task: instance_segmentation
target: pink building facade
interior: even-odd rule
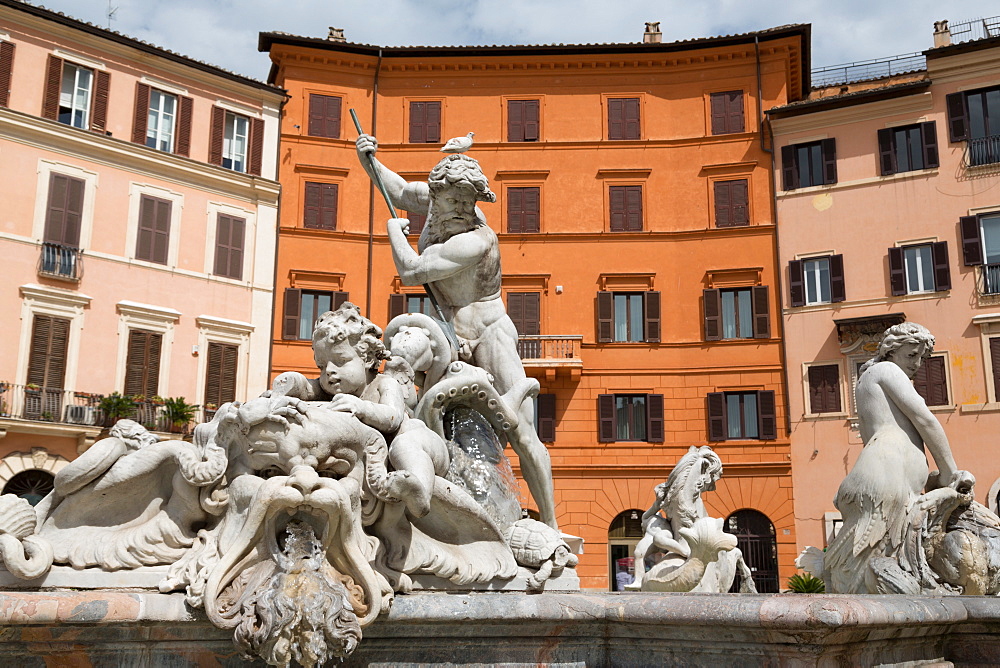
[[[281,90],[47,10],[10,0],[0,1],[0,243],[3,266],[0,282],[0,351],[0,487],[22,474],[13,492],[46,482],[42,471],[53,472],[92,443],[113,407],[101,399],[115,392],[133,396],[124,413],[162,432],[172,427],[165,400],[180,397],[199,407],[197,418],[222,401],[253,396],[267,385],[278,194],[276,158]]]
[[[935,351],[914,382],[945,429],[959,467],[977,476],[977,500],[995,509],[1000,482],[1000,461],[993,452],[1000,429],[1000,96],[1000,40],[993,38],[952,45],[943,30],[937,47],[926,51],[926,71],[815,92],[809,100],[769,110],[776,154],[776,197],[792,460],[798,544],[825,547],[837,529],[839,516],[832,502],[841,481],[853,465],[862,447],[856,424],[853,390],[859,366],[874,355],[884,328],[905,320],[926,325],[936,337]]]

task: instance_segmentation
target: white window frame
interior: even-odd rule
[[[993,380],[993,371],[992,359],[989,342],[991,338],[1000,338],[1000,313],[976,315],[973,319],[973,324],[979,325],[985,376],[984,380],[986,387],[987,405],[983,408],[987,410],[994,409],[1000,410],[1000,403]]]
[[[210,275],[215,279],[241,285],[254,282],[251,275],[252,261],[256,248],[256,213],[236,206],[219,202],[209,202],[207,206],[205,228],[205,254],[204,273]],[[214,274],[215,255],[218,219],[219,214],[233,216],[245,220],[242,279],[238,280]]]
[[[934,273],[933,248],[931,244],[927,243],[925,244],[914,244],[903,246],[903,259],[904,277],[906,284],[907,294],[923,294],[935,292],[936,288]],[[918,289],[911,289],[909,272],[910,262],[908,252],[912,250],[918,250],[915,256],[916,270],[917,268]],[[930,264],[930,275],[931,285],[928,287],[924,285],[923,262],[921,255],[920,249],[926,250],[927,260]]]
[[[122,255],[135,263],[146,267],[169,271],[175,269],[179,262],[181,222],[184,203],[184,194],[155,185],[132,182],[129,186],[129,200],[128,219],[129,223],[127,227],[125,245]],[[169,244],[166,266],[136,258],[141,200],[143,195],[160,199],[171,201]]]
[[[238,345],[238,366],[235,385],[237,401],[246,401],[249,397],[247,388],[250,363],[248,355],[251,335],[256,328],[250,323],[206,315],[200,315],[195,318],[198,329],[198,358],[196,403],[204,407],[208,354],[208,343],[213,342]]]
[[[155,88],[151,88],[147,121],[147,133],[146,137],[147,147],[150,139],[154,141],[152,148],[170,153],[174,151],[179,102],[178,96]],[[167,100],[173,100],[173,110],[168,112],[165,107]],[[161,143],[166,141],[167,147],[161,147]],[[158,96],[157,102],[154,106],[154,96]],[[169,129],[164,129],[169,123]]]
[[[160,363],[157,387],[161,396],[168,396],[171,353],[173,347],[175,326],[182,314],[174,309],[124,300],[117,303],[116,308],[118,315],[118,345],[114,388],[119,392],[124,394],[124,388],[128,351],[129,333],[133,328],[161,334]]]
[[[78,292],[34,284],[20,285],[20,293],[22,298],[21,318],[16,375],[16,384],[26,385],[29,362],[34,315],[48,315],[71,320],[67,345],[66,374],[64,380],[64,390],[71,391],[78,389],[77,384],[80,356],[80,347],[84,322],[84,310],[90,305],[91,297]]]
[[[90,246],[92,235],[95,201],[98,183],[98,174],[73,165],[44,159],[40,159],[37,168],[38,178],[36,188],[35,206],[32,224],[32,238],[40,245],[44,239],[51,175],[55,173],[83,180],[85,184],[79,247],[84,250]]]
[[[614,291],[612,301],[613,342],[618,343],[633,343],[645,341],[645,293],[632,291]],[[624,322],[626,329],[630,329],[629,325],[636,326],[631,317],[631,305],[637,296],[640,307],[638,325],[639,331],[639,338],[631,338],[631,331],[626,331],[625,338],[618,338],[619,322],[619,297],[625,297]]]
[[[250,118],[227,110],[225,115],[224,128],[223,155],[222,154],[223,166],[234,171],[245,173],[249,171],[248,167],[250,130],[251,125]],[[243,139],[243,151],[241,155],[236,152],[235,147],[239,138]],[[238,132],[238,126],[241,121],[245,125],[245,132],[241,136]],[[239,158],[240,169],[235,167]],[[225,164],[226,159],[230,161],[230,166]]]
[[[832,299],[832,291],[830,271],[830,256],[817,256],[817,257],[802,258],[805,300],[806,306],[817,305],[830,304]],[[824,284],[822,280],[822,269],[818,266],[810,269],[810,264],[817,264],[826,262],[826,279],[825,284],[827,295],[827,299],[822,299],[822,289]],[[817,299],[813,300],[809,300],[809,295],[810,277],[815,284]]]
[[[70,126],[86,130],[90,128],[90,110],[94,92],[95,73],[93,68],[83,66],[73,62],[64,61],[60,75],[59,109],[69,108],[71,113]],[[72,88],[68,93],[65,89],[67,74],[67,68],[73,68],[73,81]],[[85,101],[81,108],[77,107],[78,94],[82,90],[86,92]],[[81,83],[80,73],[84,71],[88,73],[89,81],[85,87]],[[75,123],[77,113],[82,113],[82,124]],[[64,104],[67,94],[69,104]]]

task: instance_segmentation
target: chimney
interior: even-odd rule
[[[943,20],[934,22],[934,48],[938,47],[951,45],[951,35],[949,27],[948,20]]]
[[[346,39],[344,35],[344,28],[329,27],[329,33],[327,39],[329,41],[342,42],[346,42]]]
[[[660,22],[645,22],[645,31],[643,37],[643,43],[658,43],[662,42],[662,34],[659,27]]]

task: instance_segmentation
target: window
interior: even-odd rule
[[[406,216],[409,221],[409,229],[408,234],[412,236],[419,236],[421,233],[426,222],[427,215],[415,212],[407,212]]]
[[[968,163],[973,166],[1000,163],[1000,87],[948,94],[946,98],[949,128],[949,138],[951,142],[968,141]]]
[[[441,101],[411,101],[410,105],[409,128],[409,143],[437,143],[441,141]]]
[[[106,72],[81,66],[50,55],[48,61],[43,102],[42,116],[77,128],[104,131],[106,122],[110,75]]]
[[[217,217],[215,258],[213,274],[242,281],[244,254],[245,232],[246,223],[245,219],[219,213]]]
[[[207,352],[206,377],[204,404],[214,404],[217,408],[225,403],[234,401],[236,397],[236,380],[238,371],[239,355],[239,345],[216,342],[208,342]]]
[[[842,409],[839,376],[839,366],[835,364],[810,366],[807,371],[809,404],[808,409],[809,414],[832,413],[839,413]]]
[[[213,107],[210,139],[209,162],[237,172],[243,172],[260,176],[262,164],[264,121],[256,118],[252,119],[229,111],[221,107]]]
[[[835,139],[830,138],[815,142],[785,146],[781,148],[782,162],[783,186],[784,190],[789,190],[827,184],[837,183]]]
[[[712,135],[716,135],[732,133],[740,133],[745,131],[743,95],[742,89],[711,94],[710,98]]]
[[[511,187],[506,189],[507,199],[507,232],[512,233],[538,233],[539,228],[540,187]]]
[[[705,340],[753,338],[770,339],[769,303],[768,286],[755,286],[747,288],[721,289],[707,289],[703,292],[705,328]]]
[[[148,398],[159,394],[158,388],[162,339],[162,335],[158,333],[135,329],[131,329],[129,333],[124,386],[124,395],[144,395]]]
[[[79,252],[85,181],[52,171],[50,175],[40,270],[43,273],[63,278],[79,278],[80,261]]]
[[[151,90],[148,114],[146,146],[170,153],[173,149],[175,121],[177,113],[177,97],[155,90]]]
[[[928,406],[940,406],[949,404],[945,359],[944,355],[934,355],[924,359],[922,364],[913,378],[913,383],[916,390],[925,401]]]
[[[25,418],[30,419],[61,419],[62,395],[66,375],[70,326],[71,320],[42,314],[34,314],[30,344],[26,385],[35,385],[39,388],[38,392],[25,396]]]
[[[336,230],[338,203],[338,184],[306,182],[305,187],[305,201],[303,227],[313,229]]]
[[[880,129],[877,134],[879,147],[880,174],[887,175],[930,168],[939,166],[936,132],[936,125],[934,121],[895,128]]]
[[[975,216],[965,216],[960,219],[964,264],[968,266],[980,266],[979,287],[980,294],[991,295],[1000,294],[1000,212]]]
[[[610,98],[608,102],[608,140],[637,140],[641,138],[640,117],[640,98]]]
[[[533,142],[539,140],[540,117],[539,112],[539,100],[509,100],[507,104],[507,142]]]
[[[752,391],[748,392],[714,392],[708,394],[707,402],[709,441],[744,440],[754,439],[761,440],[773,440],[777,438],[777,423],[775,407],[775,393],[771,391]]]
[[[661,444],[664,440],[663,394],[603,394],[598,397],[599,442],[634,441],[643,441]]]
[[[2,494],[12,494],[25,499],[33,506],[38,505],[48,494],[54,490],[54,475],[48,471],[37,469],[29,469],[20,472],[11,477],[2,490]]]
[[[842,302],[845,298],[843,255],[837,255],[793,260],[789,264],[791,307]]]
[[[549,393],[542,393],[537,395],[535,402],[535,412],[536,432],[540,441],[547,443],[551,443],[555,441],[556,435],[556,395]]]
[[[316,137],[340,138],[342,109],[342,98],[338,96],[333,96],[314,94],[309,94],[308,123],[308,135]]]
[[[749,225],[748,181],[744,179],[716,181],[713,184],[715,211],[715,225],[720,228],[727,227],[744,226]]]
[[[15,46],[12,42],[2,41],[0,44],[0,107],[9,107],[9,94],[11,86],[11,81]]]
[[[316,321],[325,312],[335,310],[342,304],[348,300],[348,292],[342,292],[296,289],[285,289],[282,338],[286,340],[311,340]]]
[[[890,281],[891,294],[895,296],[910,294],[949,290],[951,286],[947,241],[890,248],[889,253]]]
[[[507,313],[517,330],[519,337],[517,348],[521,359],[537,359],[542,358],[544,354],[541,340],[537,338],[540,334],[540,302],[541,294],[537,292],[510,292],[506,294]]]
[[[142,194],[140,201],[138,233],[135,257],[137,259],[166,265],[168,261],[171,209],[171,201],[157,198]]]
[[[661,312],[660,291],[635,292],[622,292],[600,291],[597,297],[598,342],[659,342],[661,334]]]
[[[390,320],[399,315],[407,313],[420,313],[434,318],[438,318],[437,312],[429,296],[425,293],[398,293],[390,295],[389,316]]]
[[[139,82],[136,91],[136,102],[132,141],[165,152],[172,152],[188,157],[190,150],[191,116],[193,104],[192,98],[179,96],[161,91]]]
[[[642,231],[643,227],[642,194],[642,186],[638,185],[631,186],[609,186],[610,220],[610,231]]]
[[[993,380],[994,394],[993,398],[995,402],[1000,395],[1000,337],[991,337],[988,341]]]

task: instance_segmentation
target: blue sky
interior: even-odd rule
[[[109,7],[117,8],[111,29],[254,78],[265,79],[270,65],[267,56],[256,51],[259,31],[282,31],[304,36],[325,37],[329,26],[344,28],[348,41],[389,46],[584,43],[641,41],[645,21],[660,21],[665,41],[739,33],[794,23],[813,23],[813,67],[915,52],[931,47],[934,20],[946,19],[957,22],[1000,15],[1000,4],[993,0],[955,0],[945,3],[922,0],[837,0],[758,1],[747,0],[441,0],[143,0],[92,0],[48,0],[34,3],[107,28]]]

